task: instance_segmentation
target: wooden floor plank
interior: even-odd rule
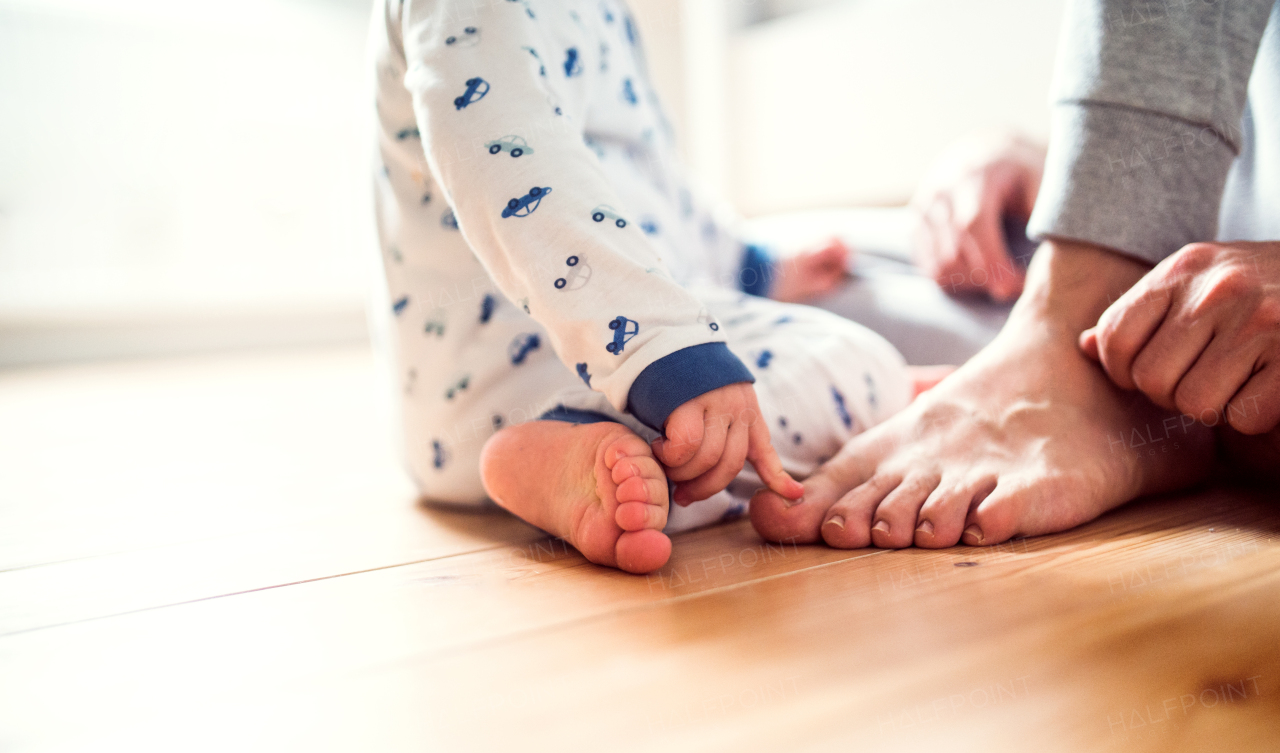
[[[819,547],[765,548],[743,523],[681,536],[673,563],[659,576],[636,578],[587,565],[575,554],[550,544],[488,552],[0,639],[0,662],[36,682],[19,690],[0,683],[5,729],[17,724],[34,741],[49,727],[133,739],[167,719],[205,725],[214,712],[263,742],[299,734],[309,748],[340,749],[335,741],[389,734],[404,743],[370,749],[414,749],[447,739],[445,749],[483,749],[529,738],[522,729],[545,728],[539,741],[582,746],[609,727],[641,728],[636,741],[695,749],[707,734],[720,741],[743,741],[737,729],[765,711],[770,725],[750,733],[821,744],[850,738],[830,734],[831,719],[857,707],[861,739],[887,740],[910,725],[924,735],[959,724],[980,728],[1010,709],[1053,707],[1069,689],[1054,653],[1087,635],[1113,636],[1126,625],[1146,636],[1153,609],[1196,578],[1232,570],[1276,550],[1279,524],[1273,505],[1248,495],[1219,492],[1135,506],[1075,531],[990,549],[841,553]],[[962,692],[975,695],[930,725],[922,716],[936,701]],[[982,688],[1003,698],[1000,709],[975,708]],[[582,706],[587,725],[557,715],[557,708]],[[814,712],[816,736],[787,719]],[[1145,698],[1121,682],[1110,699]],[[603,682],[616,703],[602,707],[595,689]],[[1267,662],[1256,641],[1237,648]],[[752,711],[752,692],[777,702]],[[302,717],[312,718],[310,731],[290,727]],[[1269,599],[1274,584],[1262,577],[1258,586]],[[177,697],[156,689],[183,688]]]
[[[690,750],[1273,750],[1280,718],[1280,516],[1275,493],[1214,489],[1131,505],[1074,531],[982,549],[859,551],[763,544],[744,521],[682,535],[669,566],[645,578],[591,566],[573,551],[508,517],[422,510],[400,470],[375,396],[381,383],[367,351],[333,351],[188,359],[0,373],[0,634],[0,751],[105,750]]]

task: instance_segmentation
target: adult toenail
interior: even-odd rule
[[[976,544],[981,544],[984,540],[984,536],[980,528],[973,524],[964,531],[964,536],[972,538]]]
[[[916,532],[928,535],[932,535],[934,528],[930,520],[924,520],[917,526]]]
[[[890,530],[890,526],[888,522],[884,520],[880,520],[873,526],[872,530],[882,532],[880,533],[888,534]]]
[[[843,530],[844,528],[844,520],[842,516],[836,515],[827,520],[823,525],[833,524]]]
[[[804,502],[804,498],[802,495],[801,497],[793,500],[783,497],[783,501],[786,508],[791,508],[795,506],[799,505]]]

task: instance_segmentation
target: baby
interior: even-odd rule
[[[792,300],[827,289],[844,274],[846,250],[836,242],[780,266],[732,236],[695,197],[680,172],[669,127],[648,80],[634,22],[623,4],[612,0],[379,0],[372,25],[382,169],[376,180],[377,216],[388,292],[386,326],[399,378],[408,466],[426,500],[463,505],[497,504],[577,547],[590,561],[641,574],[662,567],[671,553],[670,533],[742,514],[751,491],[761,483],[798,505],[803,499],[802,478],[853,436],[906,406],[912,391],[903,358],[883,337],[828,312],[760,297],[765,293]]]

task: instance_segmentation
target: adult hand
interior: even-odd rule
[[[950,293],[983,291],[998,301],[1010,301],[1019,295],[1025,282],[1024,263],[1013,260],[1003,233],[1003,217],[1029,218],[1034,205],[1043,172],[1045,149],[1015,134],[986,134],[970,135],[948,148],[925,175],[910,203],[917,219],[912,248],[917,266]]]
[[[1213,426],[1223,421],[1244,435],[1272,431],[1280,421],[1280,242],[1192,243],[1160,263],[1104,312],[1096,326],[1080,335],[1080,346],[1086,354],[1098,360],[1118,387],[1140,390],[1160,407],[1180,411]]]
[[[713,390],[685,403],[670,414],[665,425],[664,437],[654,441],[652,446],[656,456],[666,467],[668,479],[678,483],[672,500],[682,506],[711,496],[727,487],[749,460],[766,486],[786,498],[795,499],[803,495],[803,486],[787,474],[771,444],[769,430],[760,412],[754,388],[750,383],[736,383]]]

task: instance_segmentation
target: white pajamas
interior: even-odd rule
[[[906,405],[909,391],[902,358],[884,339],[850,321],[807,307],[781,304],[741,293],[768,271],[697,202],[679,169],[668,126],[647,79],[633,20],[623,3],[604,0],[381,0],[375,8],[372,41],[376,64],[380,159],[376,199],[396,368],[401,378],[405,440],[410,470],[426,499],[463,504],[485,504],[477,462],[482,442],[502,426],[537,418],[556,406],[603,414],[653,438],[675,407],[714,388],[754,379],[763,411],[787,470],[804,476],[848,438]],[[697,515],[675,514],[671,528],[696,524],[734,504],[722,494],[718,503],[694,505]]]

